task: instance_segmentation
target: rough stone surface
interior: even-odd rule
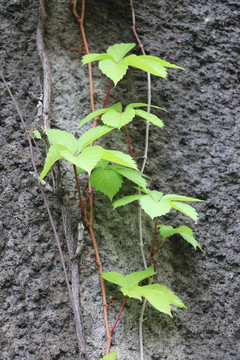
[[[155,55],[184,67],[187,71],[170,70],[168,80],[152,77],[152,103],[167,108],[168,112],[163,117],[166,127],[162,130],[151,127],[151,139],[146,174],[152,177],[151,187],[165,192],[183,194],[204,199],[208,202],[196,205],[200,215],[198,225],[173,212],[160,221],[176,226],[183,223],[192,227],[205,252],[195,251],[179,238],[169,239],[156,257],[157,281],[170,287],[184,302],[189,310],[173,308],[173,319],[148,306],[145,314],[144,331],[144,360],[223,360],[240,359],[239,282],[239,184],[239,5],[238,0],[212,1],[171,1],[159,0],[135,2],[137,30],[148,55]],[[28,146],[19,118],[4,87],[0,81],[1,157],[1,233],[0,250],[1,254],[0,275],[0,360],[78,359],[78,350],[72,313],[57,249],[42,199],[36,184],[29,172],[32,171]],[[48,18],[45,37],[52,73],[51,125],[78,134],[78,121],[90,111],[88,96],[88,77],[86,68],[81,67],[80,54],[67,51],[69,47],[81,48],[80,31],[69,10],[68,0],[48,0],[47,5]],[[12,0],[7,2],[0,1],[1,69],[18,102],[30,131],[39,127],[36,120],[37,104],[41,97],[42,72],[36,49],[35,34],[38,17],[38,3],[28,0]],[[98,192],[95,196],[95,227],[104,271],[115,270],[125,273],[143,269],[138,242],[137,206],[133,204],[113,212],[110,202]],[[86,5],[85,28],[91,52],[101,52],[115,42],[135,42],[131,29],[131,14],[128,1],[105,1],[89,0]],[[104,353],[106,343],[99,283],[91,241],[86,234],[86,244],[81,261],[81,298],[87,343],[92,359],[99,359]],[[129,300],[113,337],[112,350],[119,349],[118,360],[139,359],[138,320],[142,304],[136,300]],[[111,93],[109,104],[119,101],[124,103],[140,101],[146,102],[147,90],[146,75],[132,68],[127,75]],[[64,183],[69,196],[75,233],[79,214],[75,204],[76,194],[71,169],[62,164]],[[138,119],[129,127],[135,155],[141,165],[145,124]],[[95,65],[93,69],[96,107],[102,106],[108,83]],[[107,298],[114,297],[114,307],[109,308],[109,320],[112,325],[124,298],[114,286],[107,284]],[[104,145],[128,151],[124,131],[104,138]],[[49,200],[66,255],[58,201],[49,193]],[[144,237],[146,256],[150,249],[153,225],[149,218],[144,218]],[[44,148],[38,144],[40,151],[35,147],[35,157],[40,171],[43,165]],[[130,194],[132,190],[129,184],[123,188]],[[136,46],[135,53],[140,53]]]

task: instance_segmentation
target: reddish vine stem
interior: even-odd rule
[[[118,315],[114,324],[111,330],[111,335],[112,335],[115,328],[120,317],[124,307],[128,298],[128,296],[126,296],[124,301],[122,305]]]
[[[156,249],[153,254],[153,256],[157,253],[166,241],[168,238],[167,236],[162,242]]]
[[[152,247],[150,253],[150,261],[152,265],[154,261],[154,254],[155,242],[157,229],[158,217],[156,217],[154,230],[152,243]]]
[[[107,107],[106,106],[109,95],[113,82],[113,80],[110,80],[106,96],[104,102],[102,109],[103,108]]]
[[[134,160],[135,160],[132,150],[130,138],[127,125],[125,125],[125,129],[128,142],[128,143],[130,154],[133,159]]]
[[[85,8],[85,0],[82,0],[81,16],[78,15],[76,8],[77,4],[77,0],[74,1],[70,0],[70,8],[74,15],[76,20],[79,24],[83,42],[84,49],[86,54],[89,54],[89,51],[86,37],[83,22],[84,22]],[[99,273],[100,274],[102,273],[102,265],[100,259],[96,240],[93,228],[93,198],[92,187],[89,181],[89,186],[90,202],[89,200],[90,206],[90,217],[89,221],[88,226],[92,239],[96,258],[96,262],[98,267]],[[107,310],[107,305],[105,288],[103,279],[100,275],[100,280],[103,300],[103,305],[104,319],[106,331],[107,338],[106,355],[109,354],[111,342],[111,335],[109,329]],[[91,63],[88,64],[89,82],[89,93],[92,113],[95,109],[94,105],[92,71]],[[95,117],[93,127],[97,126],[98,119]],[[92,144],[89,145],[92,146]]]
[[[77,171],[76,165],[73,165],[73,166],[75,177],[77,188],[79,201],[80,203],[81,214],[83,221],[85,218],[85,214],[84,212],[82,200],[80,187],[79,180],[78,176]]]

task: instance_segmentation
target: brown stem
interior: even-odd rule
[[[80,27],[81,32],[82,36],[84,49],[86,54],[89,54],[89,51],[87,41],[83,24],[85,11],[85,0],[82,0],[81,16],[78,15],[76,10],[77,0],[74,1],[70,0],[70,7]],[[93,224],[93,198],[92,187],[89,181],[89,185],[90,203],[90,220],[88,224],[89,230],[92,238],[96,259],[97,265],[99,270],[99,274],[103,273],[102,272],[102,267],[99,255],[98,249],[92,224]],[[111,342],[111,335],[109,329],[108,319],[107,312],[107,305],[105,288],[103,279],[100,275],[100,279],[103,301],[103,307],[105,326],[106,330],[107,340],[106,355],[109,354]],[[95,109],[94,104],[93,90],[92,71],[91,63],[89,63],[88,66],[89,80],[89,84],[90,89],[89,91],[92,113]],[[93,127],[97,127],[97,118],[95,118]],[[92,144],[89,145],[92,146]]]
[[[168,238],[167,236],[162,242],[156,249],[153,254],[153,256],[158,252]]]
[[[154,254],[155,242],[157,229],[158,217],[156,217],[154,230],[152,243],[152,247],[150,253],[150,261],[152,265],[154,261]]]
[[[122,305],[118,315],[115,322],[114,323],[114,324],[111,330],[111,335],[112,335],[115,328],[120,317],[124,307],[128,298],[128,297],[127,295]]]
[[[145,55],[146,54],[143,46],[136,31],[135,24],[135,13],[133,5],[133,1],[131,0],[130,1],[130,3],[132,15],[132,30],[137,41],[143,55]]]
[[[109,95],[113,82],[113,80],[110,80],[107,93],[105,98],[104,103],[102,108],[105,108],[106,106],[106,105]]]
[[[130,154],[133,159],[134,160],[135,160],[132,150],[130,139],[127,125],[125,125],[125,129],[128,142],[129,150]]]
[[[77,188],[79,201],[80,203],[81,215],[83,220],[85,220],[85,215],[84,211],[83,206],[81,195],[81,193],[79,181],[77,172],[76,165],[73,165],[73,166],[75,177]]]
[[[105,325],[107,338],[107,342],[106,355],[109,354],[110,347],[112,338],[110,333],[109,328],[107,312],[107,307],[106,294],[105,290],[104,281],[102,277],[100,276],[100,280],[102,293],[103,301],[103,308]],[[99,273],[100,274],[103,272],[102,269],[102,267],[100,259],[97,245],[94,232],[93,229],[91,222],[89,225],[89,230],[92,238],[94,250],[95,251],[96,261],[98,267]]]

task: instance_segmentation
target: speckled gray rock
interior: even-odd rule
[[[203,247],[205,255],[193,249],[178,238],[170,239],[157,256],[158,281],[168,286],[177,293],[189,310],[173,309],[173,319],[155,311],[151,306],[147,307],[144,325],[144,352],[146,360],[223,360],[235,360],[240,358],[239,341],[240,333],[239,310],[239,208],[239,5],[237,0],[213,1],[175,1],[153,0],[146,2],[135,0],[137,30],[147,53],[173,62],[185,68],[186,72],[170,70],[168,81],[152,77],[152,103],[166,108],[169,112],[163,116],[166,127],[162,130],[151,127],[151,139],[146,174],[153,178],[151,186],[164,192],[184,194],[205,199],[207,203],[197,205],[200,214],[199,223],[195,225],[173,212],[161,221],[173,225],[185,224],[193,227],[197,239]],[[56,245],[39,191],[30,173],[31,169],[28,145],[13,105],[1,82],[0,110],[2,147],[1,176],[1,233],[0,250],[1,254],[0,275],[0,360],[78,359],[74,322]],[[79,120],[90,111],[88,96],[88,78],[86,69],[81,67],[79,53],[70,53],[68,47],[81,47],[81,38],[78,26],[70,13],[68,1],[49,1],[47,5],[48,18],[45,39],[52,75],[52,101],[50,118],[53,126],[79,134],[77,127]],[[37,0],[0,1],[1,69],[22,110],[30,131],[38,126],[36,119],[38,101],[41,97],[42,71],[35,44],[35,34],[38,17]],[[141,270],[142,266],[138,243],[137,206],[133,204],[113,212],[110,202],[98,192],[95,196],[95,227],[104,271],[115,270],[124,273]],[[131,15],[128,1],[100,1],[88,0],[86,6],[85,28],[91,52],[101,52],[115,42],[135,42],[131,30]],[[99,359],[104,353],[106,343],[99,283],[91,242],[86,234],[86,244],[81,261],[81,297],[87,344],[93,360]],[[129,300],[114,336],[112,349],[120,349],[117,360],[137,360],[139,350],[138,325],[141,303],[135,300]],[[109,103],[146,101],[147,86],[146,76],[137,70],[132,69],[111,93]],[[138,119],[129,127],[135,155],[140,163],[143,151],[144,123]],[[108,83],[95,65],[93,69],[96,107],[102,106]],[[124,298],[115,287],[107,283],[107,297],[114,297],[114,307],[109,308],[109,320],[112,325]],[[112,137],[106,136],[102,142],[109,147],[127,150],[124,132],[116,132]],[[62,164],[65,188],[70,199],[75,200],[75,191],[71,169]],[[63,232],[60,217],[60,209],[57,201],[50,193],[49,198],[60,236]],[[146,254],[150,251],[152,223],[147,217],[144,221],[144,238]],[[36,149],[35,156],[40,171],[42,167],[44,150],[40,143],[40,152]],[[79,215],[78,209],[72,200],[72,220],[75,231]],[[128,183],[123,190],[130,194],[132,189]]]

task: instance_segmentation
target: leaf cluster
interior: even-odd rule
[[[134,55],[124,56],[136,45],[133,43],[122,43],[111,46],[107,49],[106,53],[98,54],[100,53],[94,53],[83,56],[82,60],[82,64],[84,65],[95,61],[99,61],[99,68],[102,72],[104,74],[112,80],[116,86],[119,81],[123,78],[127,71],[129,66],[134,67],[160,77],[167,78],[167,72],[166,68],[171,68],[184,69],[176,65],[172,64],[157,57],[146,55]]]
[[[117,272],[113,272],[103,273],[101,275],[104,279],[121,287],[120,289],[123,294],[131,298],[135,298],[141,301],[143,297],[147,299],[150,304],[158,310],[167,314],[172,317],[171,310],[171,304],[182,308],[186,308],[182,301],[170,290],[165,286],[157,284],[153,284],[149,285],[141,286],[138,285],[141,281],[152,276],[156,274],[152,266],[147,269],[143,271],[134,272],[125,276]]]

